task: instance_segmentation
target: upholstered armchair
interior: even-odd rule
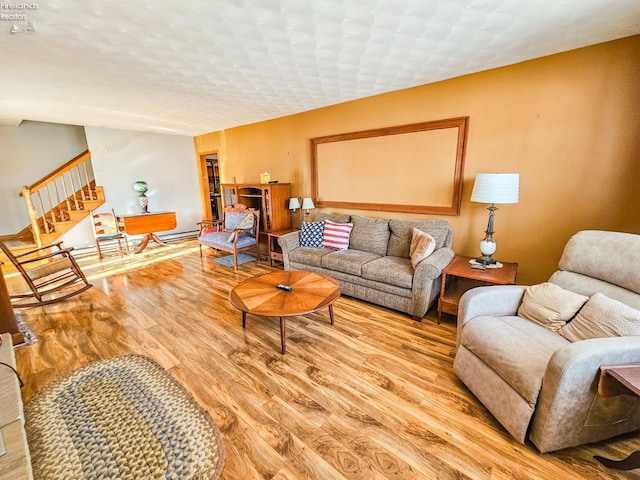
[[[238,261],[237,256],[239,252],[255,250],[256,257],[260,262],[259,239],[259,230],[260,218],[259,211],[240,204],[224,208],[222,220],[204,220],[198,223],[199,228],[198,239],[200,254],[202,258],[202,245],[206,246],[216,250],[227,252],[233,254],[234,270],[238,269]]]
[[[523,444],[528,437],[542,453],[601,440],[640,429],[640,397],[630,394],[607,397],[597,392],[601,366],[640,363],[640,259],[640,235],[600,231],[581,231],[572,237],[565,247],[558,269],[544,285],[548,304],[549,319],[528,319],[536,288],[521,286],[494,286],[471,289],[461,299],[458,320],[458,346],[453,371],[515,439]],[[562,319],[557,314],[567,307],[550,300],[550,291],[562,292],[556,298],[579,299],[577,311]]]

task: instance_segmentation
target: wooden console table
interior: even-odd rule
[[[167,244],[158,238],[155,232],[175,229],[177,224],[175,212],[157,212],[155,213],[147,213],[120,215],[116,214],[118,229],[119,231],[130,235],[144,235],[134,253],[140,253],[146,248],[150,240],[162,245]]]
[[[611,397],[623,394],[634,395],[640,396],[640,364],[628,364],[626,365],[602,366],[600,370],[600,376],[598,386],[598,393],[605,397]],[[640,468],[640,451],[634,452],[625,459],[619,460],[614,460],[595,455],[594,458],[607,467],[622,470],[629,470]]]

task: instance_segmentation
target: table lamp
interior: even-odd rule
[[[496,244],[493,238],[494,213],[498,209],[494,204],[509,204],[518,203],[519,199],[519,174],[515,173],[478,173],[476,176],[470,201],[481,203],[489,203],[489,215],[487,228],[485,232],[485,237],[480,243],[480,251],[483,255],[475,260],[479,263],[484,266],[495,264],[496,260],[492,256],[496,249]]]

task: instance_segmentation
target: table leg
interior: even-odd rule
[[[164,246],[168,245],[167,243],[161,240],[160,239],[156,234],[152,233],[149,234],[151,240],[152,239],[157,243]]]
[[[330,323],[332,325],[334,325],[334,317],[333,304],[331,304],[329,305]]]
[[[147,233],[141,240],[135,251],[136,254],[140,253],[147,247],[150,240],[152,240],[160,245],[164,245],[164,246],[168,245],[167,243],[159,239],[156,234],[152,233]]]
[[[286,354],[286,346],[285,325],[285,317],[280,317],[280,325],[281,341],[282,355]]]
[[[246,312],[243,311],[242,314],[242,324],[243,328],[246,328]]]

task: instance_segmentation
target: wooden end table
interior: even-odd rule
[[[475,269],[471,267],[470,261],[472,257],[456,255],[450,264],[443,269],[442,276],[441,290],[438,302],[438,324],[440,324],[442,313],[447,313],[453,315],[457,315],[460,298],[466,291],[477,286],[490,285],[504,285],[515,284],[517,273],[518,263],[499,262],[504,265],[500,268]]]
[[[277,243],[278,238],[292,232],[297,231],[297,229],[288,229],[284,230],[270,232],[268,234],[268,245],[270,264],[272,267],[274,260],[277,261],[283,262],[283,255],[281,250]]]
[[[611,397],[623,394],[634,395],[640,396],[640,364],[625,364],[627,365],[604,366],[600,367],[600,376],[598,386],[598,393],[605,397]],[[607,467],[623,470],[629,470],[640,468],[640,451],[636,451],[623,460],[614,460],[599,456],[594,456],[595,459]]]
[[[337,281],[325,275],[303,271],[275,271],[245,280],[231,290],[229,298],[231,304],[242,312],[242,325],[246,328],[246,313],[269,317],[278,317],[280,321],[281,347],[282,354],[286,354],[285,318],[299,315],[303,315],[315,312],[325,307],[329,307],[330,323],[334,325],[333,304],[341,294],[341,288]],[[277,288],[279,284],[291,286],[290,291]]]

